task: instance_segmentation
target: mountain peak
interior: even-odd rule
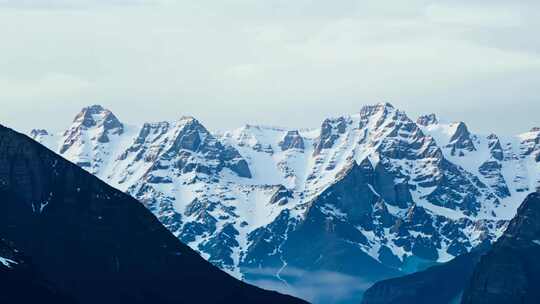
[[[360,115],[363,117],[370,116],[377,113],[381,112],[386,113],[393,111],[395,108],[392,104],[386,102],[382,102],[372,105],[364,105],[360,111]]]
[[[291,149],[304,150],[305,146],[303,138],[297,130],[290,130],[292,131],[288,131],[281,141],[280,140],[279,145],[283,151]]]
[[[108,143],[110,135],[120,135],[124,133],[124,126],[110,110],[104,108],[100,105],[92,105],[84,108],[76,115],[70,128],[64,132],[64,142],[62,145],[60,152],[61,154],[65,152],[77,143],[82,144],[84,143],[83,134],[88,134],[85,130],[92,129],[97,130],[96,134],[92,134],[91,138],[97,140],[98,143]]]
[[[345,117],[341,117],[333,119],[325,119],[321,125],[320,134],[317,142],[315,146],[314,155],[320,154],[323,149],[327,149],[332,147],[341,134],[345,133],[347,129],[348,121]]]
[[[476,148],[473,142],[473,137],[469,130],[464,122],[459,122],[454,124],[453,123],[454,130],[455,130],[453,134],[450,139],[449,144],[446,146],[452,148],[452,155],[455,155],[456,150],[460,150],[475,151]],[[463,152],[460,152],[458,155],[463,156]]]
[[[87,109],[91,111],[97,111],[95,112],[104,111],[108,110],[106,109],[102,106],[98,104],[93,104],[95,105],[90,105],[84,108],[85,109]]]
[[[187,130],[195,132],[195,131],[204,134],[210,134],[210,133],[202,123],[192,116],[183,116],[178,120],[176,122],[176,126],[180,132],[182,130]]]
[[[395,109],[395,108],[391,103],[387,102],[380,102],[376,104],[378,107],[382,107],[387,108]]]
[[[497,160],[502,161],[504,158],[504,153],[499,139],[497,135],[492,133],[486,137],[488,140],[488,147],[492,156]]]
[[[30,133],[30,136],[33,138],[35,138],[39,136],[45,136],[49,135],[48,131],[44,129],[32,129]]]
[[[424,126],[427,126],[437,124],[439,123],[439,121],[436,115],[437,114],[431,113],[429,114],[427,114],[419,116],[417,120],[417,124]]]
[[[186,115],[183,116],[181,116],[179,120],[181,122],[189,123],[190,122],[197,122],[199,121],[192,116]]]
[[[118,128],[123,128],[122,124],[114,114],[109,110],[105,108],[100,105],[92,105],[84,108],[75,117],[73,122],[78,126],[82,126],[86,128],[89,128],[97,126],[103,126],[106,130]]]

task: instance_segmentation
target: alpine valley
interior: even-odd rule
[[[259,286],[295,295],[316,303],[360,303],[363,291],[375,282],[425,269],[494,242],[500,237],[525,197],[540,187],[540,127],[515,136],[473,134],[463,122],[441,122],[433,113],[414,120],[387,102],[363,107],[357,114],[323,120],[320,128],[297,130],[249,125],[228,132],[212,133],[193,117],[182,117],[175,121],[146,123],[140,126],[125,124],[110,111],[97,105],[84,108],[65,132],[54,134],[42,129],[32,130],[31,137],[114,187],[131,195],[140,201],[177,237],[215,265],[238,278]]]

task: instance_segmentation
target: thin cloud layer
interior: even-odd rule
[[[86,8],[90,8],[98,6],[125,5],[132,5],[153,4],[158,3],[154,0],[0,0],[0,7],[26,9],[65,9]]]
[[[259,278],[249,282],[263,288],[277,291],[282,293],[296,296],[307,300],[312,303],[339,303],[360,302],[362,293],[374,282],[366,282],[352,276],[338,272],[326,271],[307,271],[296,268],[287,267],[280,272],[280,281],[275,275],[280,270],[269,268],[248,269],[244,271],[248,275],[255,275]]]
[[[533,1],[437,1],[413,0],[403,3],[394,1],[252,0],[195,1],[145,0],[0,0],[0,33],[2,40],[0,51],[0,101],[4,109],[0,114],[1,122],[23,130],[38,126],[58,130],[64,128],[74,113],[87,104],[101,103],[134,123],[152,120],[173,119],[184,114],[194,115],[212,129],[230,129],[249,122],[294,127],[315,127],[326,117],[356,112],[364,104],[388,100],[413,116],[434,111],[449,120],[465,120],[473,131],[511,134],[524,131],[540,123],[534,113],[540,111],[537,88],[540,84],[540,38],[535,31],[540,25],[540,4]],[[45,120],[51,114],[66,116],[66,122]],[[40,113],[27,111],[39,103]],[[508,124],[498,124],[503,118]]]

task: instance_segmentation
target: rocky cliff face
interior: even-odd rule
[[[519,208],[516,216],[509,224],[507,229],[501,238],[496,242],[491,250],[484,256],[480,260],[474,271],[471,281],[465,290],[462,302],[464,304],[475,304],[488,303],[492,304],[503,303],[540,303],[540,297],[540,262],[538,258],[540,254],[540,193],[537,192],[529,195]]]
[[[238,277],[271,287],[296,292],[294,286],[318,274],[330,272],[371,281],[423,269],[434,263],[448,261],[481,245],[491,243],[499,237],[524,197],[539,186],[540,176],[539,147],[540,129],[511,137],[473,134],[464,123],[443,123],[434,115],[426,115],[415,121],[388,103],[364,106],[358,114],[327,119],[317,129],[291,130],[251,125],[219,134],[212,134],[193,118],[182,118],[174,122],[147,123],[141,126],[132,126],[122,123],[123,133],[108,134],[109,142],[92,141],[92,134],[100,134],[101,124],[85,127],[82,137],[91,139],[76,141],[61,155],[80,165],[82,158],[90,161],[90,166],[81,166],[111,185],[134,196],[150,209],[171,232],[214,264]],[[44,135],[36,130],[35,138],[59,153],[67,135]],[[307,274],[308,278],[286,274]],[[359,301],[358,296],[353,296],[350,301]],[[318,297],[305,297],[316,302]]]
[[[16,297],[11,303],[23,303],[29,297],[44,296],[39,300],[60,303],[118,303],[303,303],[303,301],[260,289],[237,280],[208,263],[187,246],[183,244],[169,231],[139,202],[128,195],[113,188],[29,138],[0,125],[0,279],[7,284],[0,284],[0,299]],[[81,126],[91,127],[87,120],[81,118]],[[27,292],[17,298],[13,291]]]

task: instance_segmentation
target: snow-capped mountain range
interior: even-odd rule
[[[413,271],[435,262],[445,262],[485,242],[492,242],[498,238],[526,195],[540,187],[540,127],[516,136],[479,135],[471,133],[464,122],[442,123],[433,113],[414,120],[387,102],[363,107],[358,114],[325,120],[318,129],[294,130],[248,125],[238,129],[217,134],[211,133],[195,118],[183,117],[176,121],[150,123],[134,126],[123,123],[110,111],[100,106],[89,106],[77,115],[71,126],[61,134],[53,134],[41,129],[31,131],[31,137],[115,187],[130,194],[141,201],[179,238],[211,262],[239,278],[263,285],[270,279],[282,285],[282,292],[308,278],[310,273],[335,272],[370,282]],[[298,295],[316,301],[308,295]]]

